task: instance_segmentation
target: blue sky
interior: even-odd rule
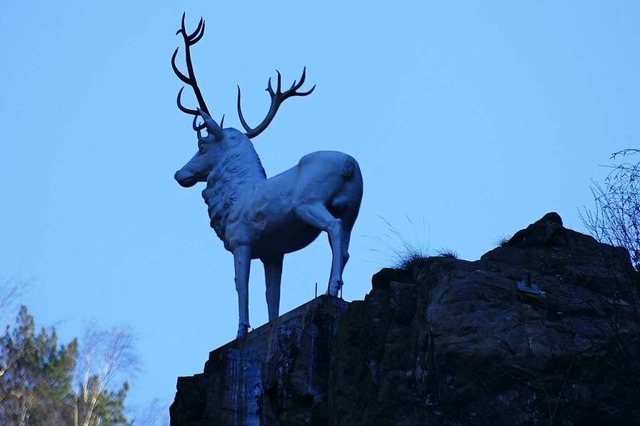
[[[216,117],[226,114],[225,124],[238,127],[235,105],[236,84],[243,88],[243,108],[250,123],[260,122],[268,107],[265,83],[279,68],[287,85],[307,66],[309,84],[318,84],[312,96],[287,100],[269,129],[253,141],[269,176],[295,165],[302,155],[317,150],[342,150],[357,158],[364,174],[365,192],[360,217],[352,235],[351,258],[345,274],[344,298],[361,300],[369,290],[371,274],[390,264],[401,245],[386,221],[410,243],[433,252],[452,249],[462,258],[474,260],[509,235],[550,211],[558,211],[568,227],[583,231],[577,209],[591,205],[590,183],[605,177],[610,152],[637,145],[640,132],[640,27],[640,3],[591,1],[483,2],[442,1],[348,2],[224,2],[204,1],[108,2],[64,1],[0,2],[0,42],[2,46],[0,113],[0,239],[0,277],[30,282],[24,300],[41,324],[56,325],[63,340],[82,335],[83,326],[95,320],[106,326],[131,326],[136,330],[143,370],[132,383],[130,402],[139,407],[155,397],[168,404],[174,396],[176,376],[200,373],[209,351],[235,338],[237,313],[231,258],[210,228],[199,188],[183,189],[172,176],[197,150],[189,117],[176,110],[175,97],[181,85],[169,66],[172,52],[182,41],[175,35],[183,10],[192,29],[201,15],[207,20],[207,34],[193,51],[196,72],[209,107]],[[313,298],[315,282],[325,289],[331,256],[324,235],[308,248],[285,258],[281,312],[285,312]],[[253,264],[249,305],[253,327],[263,324],[267,318],[261,264]]]

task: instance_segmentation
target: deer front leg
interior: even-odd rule
[[[316,228],[327,232],[332,250],[332,261],[331,272],[328,287],[328,294],[332,296],[337,296],[343,284],[342,275],[345,259],[344,254],[345,250],[344,245],[342,221],[334,217],[327,209],[324,204],[319,203],[315,204],[294,206],[294,210],[297,216],[306,223]]]
[[[279,314],[280,293],[283,259],[284,255],[277,255],[273,257],[261,259],[264,265],[266,288],[266,297],[268,308],[269,321],[272,321],[278,318]]]
[[[249,323],[248,298],[248,287],[250,267],[251,257],[251,248],[248,246],[240,246],[233,251],[235,272],[235,284],[238,295],[239,317],[239,323],[237,337],[240,337],[246,335],[250,326]]]

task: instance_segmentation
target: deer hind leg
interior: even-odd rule
[[[283,260],[284,255],[279,255],[273,257],[261,259],[264,265],[266,288],[266,297],[268,308],[269,321],[273,321],[279,317],[280,292]]]
[[[342,237],[342,267],[341,276],[343,273],[346,265],[348,261],[350,256],[348,251],[350,240],[351,228],[348,228],[343,220]]]
[[[341,277],[343,273],[350,256],[348,250],[350,241],[350,237],[351,229],[347,227],[347,225],[344,220],[345,219],[340,219],[342,223],[340,253],[342,257],[342,260],[340,274]],[[334,246],[332,240],[329,237],[329,243],[333,252]]]
[[[329,211],[323,203],[315,203],[313,204],[296,206],[294,210],[297,216],[303,221],[309,225],[327,232],[332,250],[332,262],[331,271],[328,288],[328,295],[337,296],[342,285],[342,272],[344,268],[346,248],[344,243],[349,241],[344,239],[344,236],[342,220],[334,217]]]
[[[350,256],[348,251],[349,247],[351,234],[359,209],[359,202],[356,197],[350,196],[352,194],[344,194],[334,199],[329,208],[330,213],[341,220],[341,239],[340,252],[342,256],[342,260],[340,274],[340,278],[344,272],[344,269],[348,261]],[[333,245],[330,238],[329,240],[333,250]]]
[[[248,286],[251,257],[251,248],[248,246],[240,246],[233,251],[235,272],[235,284],[238,295],[239,317],[239,323],[237,337],[240,337],[246,335],[250,326],[249,323],[248,298]]]

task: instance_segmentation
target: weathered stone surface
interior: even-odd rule
[[[316,317],[306,314],[310,319],[285,325],[296,338],[288,341],[287,333],[275,332],[272,347],[257,338],[251,350],[268,360],[269,367],[261,370],[261,387],[253,387],[263,402],[257,410],[261,417],[253,422],[211,421],[214,410],[249,410],[240,406],[233,407],[221,396],[220,382],[233,383],[230,347],[239,348],[238,340],[212,353],[204,374],[179,380],[177,397],[172,410],[172,425],[252,424],[273,425],[313,424],[332,425],[567,425],[640,424],[640,305],[638,295],[639,278],[630,263],[627,251],[598,243],[592,238],[563,227],[559,215],[550,213],[477,261],[470,262],[449,257],[434,257],[412,262],[410,270],[384,270],[373,278],[373,289],[364,301],[355,301],[334,310],[320,346],[308,336]],[[338,299],[329,298],[317,301],[318,306]],[[525,288],[538,288],[540,293],[521,291]],[[283,316],[279,327],[288,322]]]
[[[335,297],[321,296],[295,310],[210,353],[202,374],[178,379],[176,398],[171,408],[171,425],[207,426],[212,425],[262,425],[281,424],[286,425],[309,424],[327,424],[330,359],[338,318],[349,303]]]

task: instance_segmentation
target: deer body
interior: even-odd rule
[[[263,258],[271,256],[274,251],[284,254],[299,250],[312,242],[322,230],[302,219],[300,211],[310,205],[320,205],[338,218],[343,215],[350,224],[356,219],[345,213],[348,208],[358,208],[361,196],[361,177],[358,167],[356,176],[345,177],[344,169],[357,169],[357,164],[353,158],[338,152],[317,152],[303,157],[297,166],[269,179],[259,180],[243,194],[231,208],[224,239],[227,249],[231,251],[242,245],[250,245],[252,249],[252,258]],[[208,206],[216,202],[210,199],[209,184],[203,195]]]
[[[182,29],[178,32],[183,34],[187,51],[188,77],[181,73],[175,65],[176,49],[172,61],[173,69],[183,81],[193,87],[201,108],[193,110],[183,107],[180,100],[182,89],[178,96],[178,105],[181,110],[194,116],[193,128],[198,132],[198,151],[188,163],[175,174],[175,178],[183,187],[190,187],[201,181],[208,184],[201,194],[208,207],[211,227],[234,257],[235,281],[239,305],[238,336],[246,334],[249,328],[248,295],[248,280],[251,259],[260,259],[264,265],[269,321],[278,318],[283,258],[285,254],[307,247],[323,231],[327,233],[332,250],[332,263],[327,294],[337,296],[342,285],[342,273],[349,257],[348,250],[351,231],[357,217],[362,198],[363,184],[359,166],[355,159],[344,153],[332,151],[319,151],[304,156],[297,165],[268,179],[250,139],[264,130],[273,118],[281,102],[291,96],[305,96],[314,89],[302,94],[296,91],[304,83],[304,71],[299,82],[283,93],[279,74],[277,88],[274,93],[270,81],[267,90],[272,98],[272,105],[266,119],[256,129],[251,129],[245,122],[240,109],[240,94],[238,94],[238,110],[242,124],[248,132],[245,134],[234,128],[224,128],[212,119],[208,113],[196,82],[191,63],[189,47],[199,41],[205,31],[202,19],[194,34],[186,34],[183,15]],[[199,117],[205,122],[196,126]],[[204,128],[207,132],[206,137],[200,133]]]

